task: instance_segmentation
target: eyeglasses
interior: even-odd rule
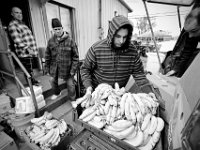
[[[63,29],[62,27],[56,27],[58,28],[53,28],[54,31],[59,31]]]

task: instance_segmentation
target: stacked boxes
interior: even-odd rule
[[[15,110],[17,114],[23,114],[35,112],[35,109],[34,104],[32,98],[32,97],[28,95],[26,95],[26,94],[22,89],[22,93],[23,97],[20,97],[16,98],[16,103]],[[43,91],[42,92],[42,87],[40,86],[33,86],[33,88],[35,95],[37,103],[38,109],[40,109],[46,105],[46,103],[44,99],[44,97],[42,93]],[[31,94],[31,92],[29,87],[26,88],[26,89],[31,96]]]

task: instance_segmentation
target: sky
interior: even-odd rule
[[[154,29],[153,27],[153,31],[159,30],[163,30],[168,32],[173,36],[178,36],[180,33],[179,23],[178,19],[177,10],[177,6],[161,4],[158,4],[152,3],[146,2],[149,15],[150,16],[155,17],[155,21],[156,25]],[[138,18],[147,16],[146,13],[144,5],[142,1],[143,0],[125,0],[126,3],[132,8],[133,12],[131,13],[129,13],[129,19],[132,20],[132,21],[134,25],[134,34],[138,34],[138,31],[136,27],[136,23]],[[185,17],[189,12],[191,8],[192,7],[180,7],[181,23],[182,28],[183,26]]]

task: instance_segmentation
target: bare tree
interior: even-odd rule
[[[137,22],[137,27],[139,31],[139,35],[140,34],[144,33],[150,30],[150,27],[147,17],[142,17],[138,19]],[[156,25],[156,21],[155,23],[156,19],[153,17],[152,16],[151,21],[152,27],[155,27]]]

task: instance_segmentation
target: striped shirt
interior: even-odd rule
[[[8,30],[11,37],[14,42],[15,49],[18,56],[20,57],[24,57],[31,54],[31,55],[36,56],[37,56],[38,53],[36,45],[36,42],[30,29],[23,23],[16,20],[13,20],[9,23]]]
[[[111,48],[111,44],[113,37],[113,36],[118,29],[123,25],[127,24],[131,25],[127,19],[125,17],[121,18],[120,19],[120,16],[118,20],[114,20],[110,22],[108,34],[107,38],[97,42],[91,46],[86,55],[86,57],[81,68],[81,76],[83,81],[83,85],[87,88],[87,87],[92,86],[94,89],[98,84],[103,83],[107,83],[113,86],[114,86],[115,81],[119,83],[120,87],[125,87],[131,75],[133,76],[138,86],[142,87],[143,86],[149,85],[149,81],[148,81],[144,72],[143,66],[138,53],[134,45],[133,45],[129,42],[130,43],[128,47],[128,48],[120,50],[115,50]]]

